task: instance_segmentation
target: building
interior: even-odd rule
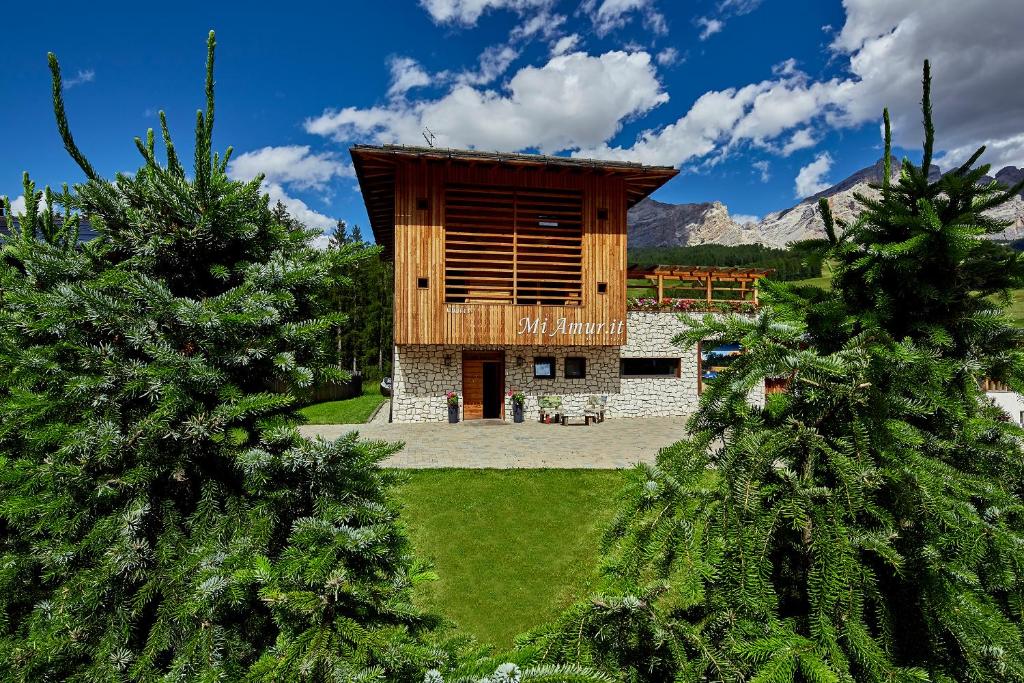
[[[757,305],[756,283],[766,270],[656,267],[631,269],[627,263],[626,210],[678,174],[676,169],[622,162],[397,146],[354,146],[351,153],[375,238],[394,262],[395,290],[392,420],[402,422],[447,420],[446,391],[460,394],[463,420],[511,416],[510,389],[526,393],[526,413],[535,417],[540,396],[560,396],[567,411],[580,413],[592,396],[607,396],[608,416],[664,416],[689,414],[696,404],[702,383],[735,351],[727,349],[682,350],[671,341],[684,328],[676,313],[681,310],[744,310]],[[628,297],[628,279],[647,285],[657,295],[637,301]]]

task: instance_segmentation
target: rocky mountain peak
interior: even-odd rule
[[[820,198],[828,198],[836,218],[851,222],[861,211],[854,194],[872,195],[878,192],[870,186],[880,184],[884,171],[883,158],[875,163],[855,172],[845,179],[791,207],[767,214],[760,222],[740,225],[730,216],[727,207],[719,201],[682,204],[669,204],[646,198],[629,211],[629,247],[684,246],[712,243],[732,245],[757,243],[780,248],[791,242],[824,237],[824,227],[817,204]],[[1021,196],[1000,207],[992,213],[993,217],[1011,222],[1011,226],[994,239],[1016,239],[1024,236],[1024,191]],[[1009,188],[1024,179],[1024,168],[1008,166],[999,170],[993,178],[986,176],[984,182],[995,180]],[[933,181],[941,176],[942,170],[934,163],[928,171]],[[892,158],[892,174],[897,177],[902,161]]]

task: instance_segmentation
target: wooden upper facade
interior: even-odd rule
[[[395,263],[395,344],[578,345],[621,345],[625,343],[626,291],[626,210],[677,174],[674,168],[540,156],[388,146],[357,146],[350,149],[376,240]]]

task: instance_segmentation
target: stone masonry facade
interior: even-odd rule
[[[447,420],[446,392],[453,390],[463,396],[461,357],[464,350],[505,350],[505,389],[522,390],[526,395],[525,414],[527,420],[538,418],[538,397],[551,395],[562,396],[564,410],[581,414],[591,395],[608,395],[607,417],[661,417],[689,415],[698,403],[698,350],[681,348],[672,344],[672,339],[687,327],[676,313],[650,312],[628,312],[627,317],[627,345],[620,347],[571,346],[525,346],[403,345],[395,348],[391,418],[395,422],[435,422]],[[620,358],[680,358],[680,376],[620,377]],[[534,357],[554,357],[556,373],[553,379],[535,379],[532,374]],[[564,379],[564,364],[567,357],[586,358],[586,378]],[[512,409],[510,398],[504,398],[506,419],[511,419]],[[755,402],[763,402],[763,393],[757,392],[750,399]]]

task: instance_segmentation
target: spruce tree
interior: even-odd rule
[[[700,341],[741,341],[746,351],[706,390],[689,425],[692,437],[660,452],[656,465],[639,468],[623,509],[606,537],[607,593],[575,606],[531,638],[549,661],[571,661],[623,672],[630,681],[1023,681],[1024,668],[1024,432],[987,402],[978,382],[987,376],[1002,379],[1023,391],[1022,333],[1005,319],[993,297],[1023,280],[1017,258],[994,257],[984,238],[1007,227],[982,214],[1022,190],[979,183],[988,166],[974,167],[983,150],[943,177],[928,177],[934,142],[926,62],[923,104],[925,143],[921,165],[904,160],[894,182],[890,176],[890,132],[885,114],[886,171],[877,198],[859,197],[865,210],[853,225],[836,225],[826,203],[821,203],[837,274],[831,291],[769,284],[766,308],[754,319],[706,317],[678,340],[690,347]],[[766,377],[789,377],[788,391],[769,396],[763,407],[751,404],[749,395]]]
[[[225,171],[231,153],[212,153],[214,36],[209,34],[205,108],[196,115],[194,168],[188,175],[160,114],[166,161],[157,160],[154,131],[135,143],[145,162],[135,174],[105,180],[80,151],[67,124],[58,61],[50,55],[57,126],[67,149],[87,180],[48,199],[70,211],[60,225],[73,226],[81,215],[97,230],[98,238],[82,245],[57,234],[52,218],[36,217],[37,190],[25,191],[29,210],[0,252],[0,677],[12,681],[423,680],[424,671],[449,664],[448,652],[427,642],[435,621],[412,606],[409,594],[417,573],[390,489],[396,475],[376,465],[396,447],[359,441],[354,434],[331,442],[301,438],[293,396],[268,392],[268,380],[281,380],[298,390],[317,381],[343,378],[327,356],[332,330],[345,324],[344,317],[326,308],[327,294],[356,264],[362,252],[344,247],[320,252],[310,247],[311,232],[275,218],[259,182],[232,182]]]

